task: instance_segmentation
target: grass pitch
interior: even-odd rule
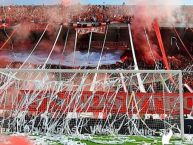
[[[140,136],[107,136],[103,135],[105,136],[90,136],[77,138],[72,136],[64,136],[64,138],[62,138],[67,141],[62,142],[61,140],[63,139],[59,139],[54,140],[54,137],[50,138],[48,137],[43,141],[42,142],[46,143],[49,145],[109,145],[107,144],[112,145],[162,145],[161,138],[161,137],[152,137],[144,136],[146,137]],[[171,143],[175,145],[182,145],[184,144],[180,138],[174,138],[174,136],[171,140]],[[39,142],[38,145],[41,145],[41,142]],[[42,137],[39,138],[42,139]]]

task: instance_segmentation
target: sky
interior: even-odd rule
[[[127,2],[125,3],[131,5],[136,4],[140,4],[141,1],[144,3],[157,4],[163,4],[163,0],[84,0],[80,0],[80,3],[85,4],[110,4],[115,5],[119,4],[120,5],[124,3],[122,2]],[[58,4],[60,0],[0,0],[0,5],[7,5],[11,4],[24,5],[29,5],[36,4],[34,5],[49,4]],[[172,5],[193,5],[193,0],[168,0],[167,4]],[[70,0],[72,1],[74,0]]]

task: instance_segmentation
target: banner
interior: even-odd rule
[[[98,27],[93,27],[79,28],[75,28],[75,29],[79,35],[81,35],[86,34],[91,32],[100,33],[104,34],[105,32],[106,26],[100,26]]]
[[[20,92],[17,98],[17,103],[15,103],[7,105],[2,101],[0,108],[2,109],[11,110],[15,109],[32,111],[32,112],[36,111],[37,112],[43,112],[48,109],[49,112],[61,111],[64,112],[91,112],[95,113],[100,112],[111,113],[126,114],[165,114],[163,113],[170,114],[179,114],[180,108],[180,103],[179,98],[177,93],[139,93],[133,94],[122,92],[115,94],[115,92],[96,92],[94,93],[87,91],[81,93],[69,92],[50,93],[48,92],[40,92],[20,91]],[[193,104],[193,93],[185,93],[183,97],[184,97],[184,114],[188,114],[191,112]],[[136,104],[137,101],[137,106]]]

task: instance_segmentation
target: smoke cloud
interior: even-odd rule
[[[162,5],[158,5],[161,3],[156,3],[156,1],[153,2],[149,0],[141,0],[134,3],[136,3],[136,5],[132,7],[132,15],[134,15],[134,19],[132,25],[132,30],[134,39],[134,43],[136,47],[137,53],[138,51],[140,55],[142,55],[143,60],[147,63],[151,63],[155,60],[160,60],[161,58],[157,44],[154,42],[153,37],[155,40],[155,33],[152,24],[156,18],[160,24],[174,25],[179,21],[183,21],[184,23],[184,17],[181,12],[181,7],[176,5],[172,5],[172,1],[163,0],[161,4]],[[148,38],[149,40],[149,45],[148,42]]]
[[[67,6],[74,5],[80,3],[80,0],[61,0],[61,4]]]

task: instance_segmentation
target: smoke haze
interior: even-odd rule
[[[172,1],[163,0],[161,7],[155,0],[152,4],[152,1],[146,0],[137,0],[139,1],[135,1],[136,5],[137,6],[133,6],[132,11],[132,15],[134,15],[134,19],[132,25],[132,30],[134,39],[134,43],[136,47],[137,52],[140,52],[140,55],[142,55],[143,59],[146,63],[153,63],[154,59],[156,60],[160,60],[162,56],[160,54],[158,45],[150,38],[155,38],[155,33],[153,28],[152,25],[155,19],[160,23],[166,23],[171,25],[171,26],[176,24],[179,20],[184,22],[186,18],[182,15],[181,8],[180,6],[172,5]],[[176,3],[181,2],[179,1],[175,1]],[[149,45],[148,42],[148,38],[149,40]]]

